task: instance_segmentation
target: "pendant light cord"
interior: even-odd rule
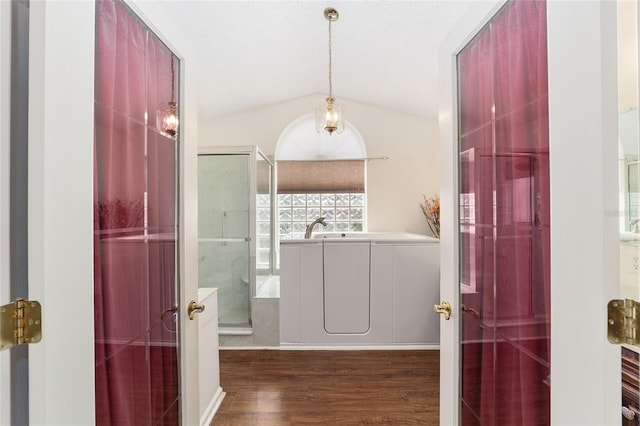
[[[328,46],[329,60],[329,97],[332,98],[332,46],[331,48],[332,43],[332,39],[331,24],[332,22],[329,18],[329,42]]]
[[[174,60],[174,57],[172,53],[171,56],[171,103],[175,103],[174,97],[175,95],[175,91],[174,87],[175,81]]]

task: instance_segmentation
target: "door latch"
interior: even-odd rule
[[[24,344],[37,343],[41,341],[42,333],[41,304],[36,301],[31,301],[20,298],[15,301],[6,305],[0,306],[0,351],[8,349],[12,347]]]
[[[443,314],[445,320],[449,320],[451,315],[451,306],[449,302],[445,300],[443,300],[441,304],[438,304],[434,305],[434,310],[436,313]]]
[[[195,300],[191,300],[188,305],[187,313],[190,320],[194,320],[195,319],[195,315],[204,311],[206,306],[202,304],[198,304]]]

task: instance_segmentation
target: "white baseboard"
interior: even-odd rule
[[[200,421],[200,426],[209,426],[212,422],[212,421],[226,394],[220,386],[216,393],[205,410],[201,416]]]
[[[367,346],[361,345],[332,345],[313,345],[313,346],[298,344],[282,344],[279,346],[246,346],[220,347],[219,350],[440,350],[440,344],[425,344],[403,345],[371,345]]]
[[[433,344],[391,345],[315,345],[312,346],[299,344],[280,344],[280,350],[439,350],[440,348],[439,344]]]

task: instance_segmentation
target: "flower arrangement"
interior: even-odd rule
[[[420,206],[427,220],[428,225],[431,231],[436,238],[440,238],[440,201],[438,195],[431,197],[427,198],[423,193],[423,201]]]

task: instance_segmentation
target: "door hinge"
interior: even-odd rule
[[[23,344],[37,343],[41,341],[42,335],[41,304],[36,301],[31,301],[20,298],[15,301],[6,305],[0,306],[0,351]]]

